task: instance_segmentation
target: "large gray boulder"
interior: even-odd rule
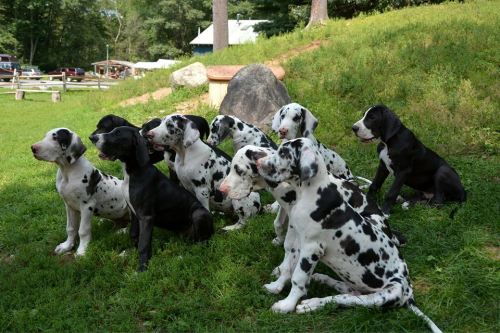
[[[233,115],[245,121],[255,125],[265,130],[269,130],[273,115],[284,105],[291,103],[291,99],[283,83],[279,81],[268,67],[262,64],[253,64],[240,69],[229,82],[227,93],[222,102],[220,108],[220,114],[227,115]]]
[[[173,88],[181,86],[192,87],[196,87],[207,83],[208,81],[206,68],[203,64],[199,62],[195,62],[174,72],[170,75],[170,86]]]

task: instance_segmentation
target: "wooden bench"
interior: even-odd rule
[[[210,105],[216,108],[219,108],[224,98],[227,93],[228,84],[229,82],[239,70],[247,66],[243,65],[221,65],[217,66],[207,66],[207,75],[209,83],[209,101]],[[280,66],[266,66],[271,69],[271,70],[278,80],[283,80],[285,74],[285,70]]]
[[[15,99],[18,100],[23,100],[26,92],[45,93],[51,93],[52,95],[52,101],[55,102],[60,102],[61,100],[61,92],[57,90],[31,90],[21,89],[17,89],[15,93]]]

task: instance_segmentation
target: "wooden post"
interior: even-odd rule
[[[62,72],[62,78],[63,88],[63,92],[66,92],[66,73],[64,72]]]
[[[60,91],[53,91],[52,94],[52,101],[55,102],[60,102],[61,100],[61,95]]]
[[[14,69],[12,80],[11,90],[12,89],[14,89],[15,83],[15,79],[17,71],[17,69]]]
[[[25,92],[22,90],[18,90],[20,89],[16,90],[15,99],[18,100],[23,100],[25,96]]]
[[[16,71],[15,75],[17,83],[17,89],[20,89],[21,87],[20,79],[18,71],[17,73]]]
[[[101,90],[100,79],[100,75],[97,76],[98,82],[98,89]]]

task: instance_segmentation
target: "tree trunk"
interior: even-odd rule
[[[227,0],[213,0],[213,24],[214,28],[213,43],[213,51],[219,50],[224,48],[228,46],[228,21]]]
[[[324,23],[324,21],[328,20],[327,1],[328,0],[312,0],[310,18],[309,22],[306,28],[309,28],[315,25]]]

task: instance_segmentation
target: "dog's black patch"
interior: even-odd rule
[[[224,199],[223,193],[221,191],[217,190],[215,190],[214,193],[214,201],[217,202],[222,202]]]
[[[380,279],[375,276],[371,271],[367,270],[365,270],[365,272],[362,277],[362,281],[368,286],[372,288],[380,288],[384,285],[383,280]]]
[[[362,227],[363,231],[365,234],[370,236],[371,241],[375,241],[377,238],[376,234],[375,233],[372,228],[371,224],[366,222],[364,223],[362,223]]]
[[[360,190],[357,186],[352,183],[348,181],[345,181],[341,184],[346,188],[347,188],[352,191],[351,192],[351,196],[348,201],[351,206],[355,208],[359,207],[363,205],[363,196]]]
[[[97,190],[97,186],[101,180],[102,178],[100,172],[96,169],[94,169],[90,176],[89,182],[87,186],[86,187],[86,193],[89,195],[93,195]]]
[[[333,183],[324,188],[318,188],[318,192],[319,197],[316,202],[316,208],[310,215],[311,218],[317,222],[323,221],[327,216],[331,214],[332,209],[341,205],[343,201],[340,195],[337,190],[337,186]]]
[[[375,269],[375,273],[378,277],[382,278],[385,272],[384,268],[380,266],[376,266]]]
[[[200,180],[192,179],[191,180],[193,184],[197,187],[199,187],[206,184],[206,182],[205,178],[201,178]]]
[[[349,235],[346,238],[340,242],[341,247],[343,248],[346,254],[346,255],[350,256],[355,254],[359,252],[360,248],[359,244]]]
[[[241,132],[244,128],[244,127],[243,123],[239,122],[237,123],[237,127]]]
[[[300,266],[303,271],[307,273],[311,268],[312,266],[310,262],[305,258],[303,258],[301,262]]]
[[[294,202],[296,199],[296,192],[294,190],[290,190],[282,197],[280,198],[284,201],[288,203]]]
[[[370,249],[366,251],[359,254],[358,259],[359,263],[364,266],[367,266],[371,264],[371,263],[375,263],[379,261],[380,257],[372,250],[374,249]]]

